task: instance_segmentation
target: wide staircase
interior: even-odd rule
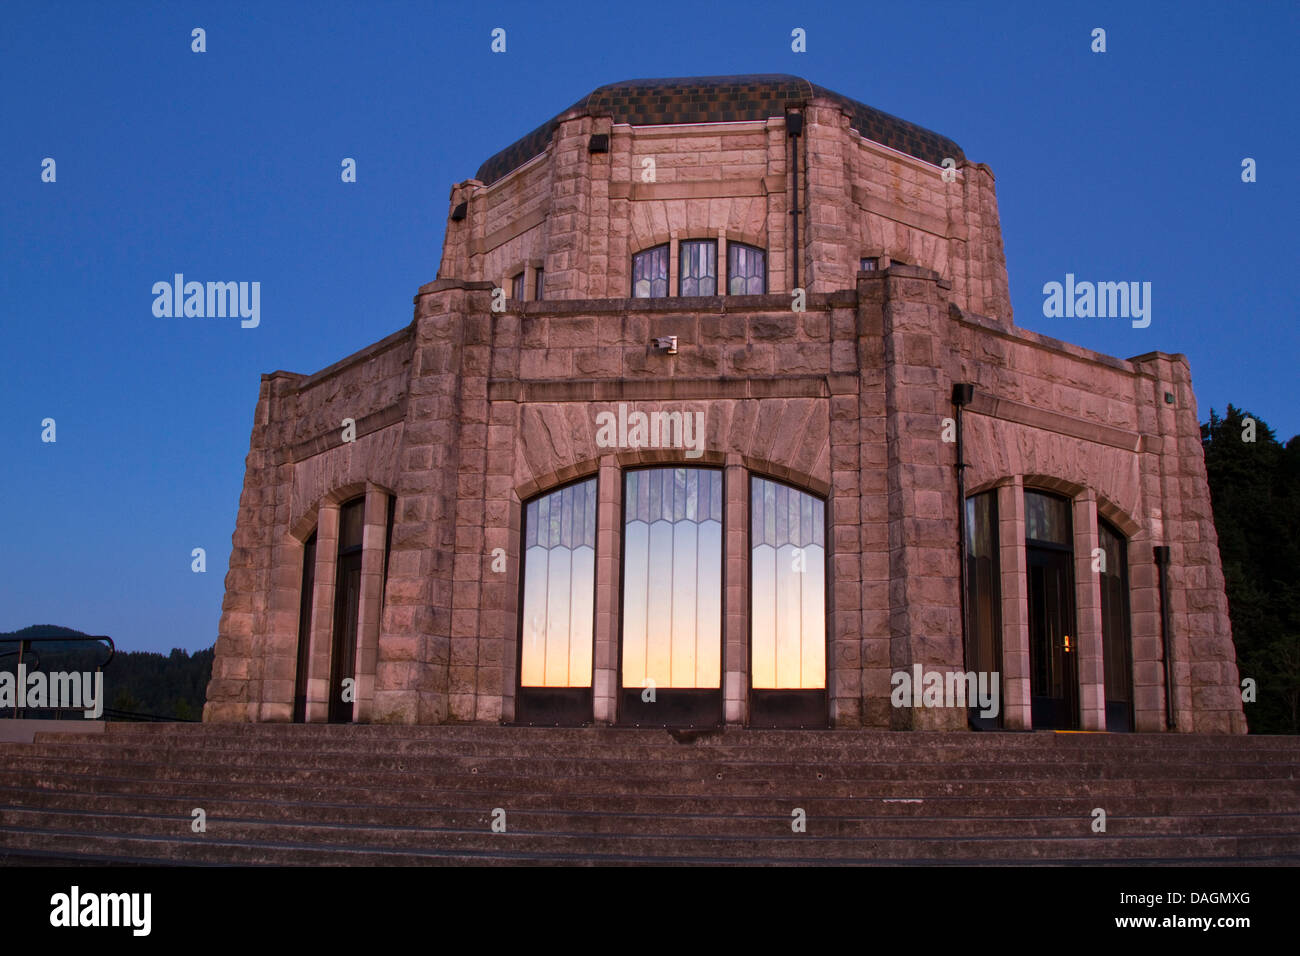
[[[495,726],[161,725],[109,724],[103,734],[38,734],[32,744],[0,744],[0,862],[11,865],[85,863],[182,864],[971,864],[1300,864],[1300,738],[1028,733],[921,733],[735,730],[694,735],[657,730],[516,728]],[[195,832],[195,809],[204,811],[206,832]]]

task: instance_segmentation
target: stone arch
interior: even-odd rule
[[[396,496],[394,491],[383,483],[367,479],[356,481],[349,481],[334,486],[311,500],[298,505],[291,516],[288,533],[300,543],[304,543],[317,526],[320,506],[327,504],[340,505],[354,498],[365,495],[368,488],[377,490],[392,497]]]
[[[742,459],[745,469],[751,474],[779,481],[823,499],[829,507],[832,489],[830,483],[817,478],[805,471],[787,466],[767,459],[745,455]]]

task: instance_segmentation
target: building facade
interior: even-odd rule
[[[1118,360],[1014,326],[992,172],[945,138],[798,78],[780,75],[633,81],[602,87],[484,163],[474,178],[453,186],[438,279],[418,290],[411,325],[314,375],[273,372],[261,381],[205,721],[325,721],[1125,730],[1242,733],[1246,729],[1187,359],[1159,352]],[[959,689],[989,677],[995,707],[925,697],[899,707],[900,677],[931,679]]]

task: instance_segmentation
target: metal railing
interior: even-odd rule
[[[96,666],[95,672],[99,673],[111,662],[115,655],[115,644],[112,638],[107,636],[75,635],[15,638],[0,641],[0,644],[17,644],[17,650],[0,653],[0,661],[7,657],[16,656],[15,669],[15,678],[19,668],[23,665],[23,657],[30,651],[35,657],[35,667],[40,668],[40,657],[35,648],[27,646],[38,643],[69,643],[108,642],[108,656]],[[27,709],[34,709],[44,711],[53,711],[56,718],[69,708],[38,708],[18,707],[16,699],[11,718],[20,718]]]

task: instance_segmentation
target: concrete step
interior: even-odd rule
[[[857,836],[1077,836],[1090,831],[1092,808],[1082,801],[1064,812],[1021,801],[1015,807],[991,803],[958,807],[932,802],[859,806],[855,813],[802,807],[818,835]],[[791,807],[773,802],[757,813],[731,811],[724,807],[713,807],[711,812],[642,812],[618,810],[612,803],[581,810],[506,808],[511,831],[695,835],[764,836],[791,826]],[[230,822],[346,826],[364,828],[489,830],[493,808],[486,804],[420,808],[207,800],[203,804],[210,833]],[[112,829],[114,818],[139,815],[170,820],[167,827],[190,826],[195,801],[176,798],[144,798],[41,791],[0,791],[0,821],[39,828],[37,820],[82,815],[103,825],[84,824],[87,829]],[[1288,812],[1157,811],[1115,806],[1108,812],[1107,835],[1300,834],[1300,809]],[[895,812],[897,805],[910,812]]]
[[[179,801],[185,813],[201,803],[210,813],[215,805],[263,804],[283,810],[276,816],[287,817],[296,805],[336,806],[355,813],[365,810],[479,808],[486,803],[499,805],[502,792],[482,790],[433,790],[329,786],[328,782],[266,786],[220,782],[193,783],[125,778],[77,777],[52,780],[40,773],[3,773],[0,795],[21,804],[21,794],[36,800],[121,800],[129,809],[153,799]],[[1099,801],[1094,793],[1076,793],[1070,796],[1012,795],[1002,792],[969,795],[925,795],[910,789],[905,796],[862,795],[846,797],[802,796],[799,806],[822,817],[849,814],[890,814],[894,816],[922,816],[936,808],[969,816],[999,817],[1006,813],[1072,816],[1091,813]],[[789,795],[731,795],[724,793],[692,796],[634,791],[605,793],[515,791],[509,795],[511,808],[568,810],[572,812],[764,814],[778,817],[792,809]],[[1182,787],[1163,796],[1105,795],[1109,813],[1141,814],[1202,813],[1290,813],[1300,811],[1300,794],[1231,792],[1220,795],[1189,795]]]
[[[661,730],[516,728],[472,725],[391,728],[368,725],[109,725],[102,734],[38,734],[34,743],[0,745],[0,862],[56,861],[231,864],[640,863],[1171,863],[1250,862],[1265,865],[1300,863],[1300,739],[1166,735],[728,731],[679,739]],[[207,812],[208,833],[191,832],[191,809]],[[793,833],[791,811],[798,806],[807,814],[807,833]],[[1092,810],[1107,811],[1107,832],[1092,833]],[[507,833],[490,830],[495,807],[506,811]]]
[[[460,739],[403,739],[384,741],[378,749],[373,740],[350,737],[297,735],[281,742],[273,737],[182,734],[174,737],[149,738],[142,735],[118,735],[114,741],[115,752],[129,758],[164,752],[216,754],[268,752],[403,757],[561,758],[575,753],[573,744],[548,741],[467,741]],[[1198,763],[1225,751],[1203,746],[1170,747],[1152,752],[1150,748],[1100,748],[1093,746],[1023,747],[937,743],[924,751],[925,763],[1012,763],[1019,764],[1105,761],[1112,765]],[[793,754],[789,746],[702,743],[687,747],[672,742],[655,744],[614,740],[598,749],[602,759],[671,762],[696,761],[702,753],[723,760],[787,763]],[[917,748],[892,740],[866,742],[859,746],[818,744],[796,749],[800,762],[874,763],[916,759]],[[100,752],[105,746],[104,735],[51,735],[40,735],[27,753],[62,753],[79,748]],[[1231,750],[1233,762],[1293,766],[1300,773],[1300,746],[1289,750]]]
[[[151,843],[168,858],[179,849],[187,856],[211,844],[263,848],[266,856],[249,862],[283,863],[282,852],[309,849],[385,854],[391,858],[439,855],[585,858],[598,862],[603,858],[742,862],[752,859],[862,863],[876,860],[974,862],[1003,859],[1079,862],[1095,860],[1159,860],[1183,857],[1246,861],[1252,858],[1300,857],[1300,835],[1260,835],[1116,836],[1091,833],[1074,837],[999,836],[918,838],[873,835],[848,838],[791,833],[784,821],[773,821],[773,830],[783,827],[785,832],[763,837],[652,835],[621,833],[516,832],[494,833],[486,830],[358,828],[354,826],[293,826],[225,821],[220,833],[192,834],[187,820],[141,817],[112,817],[112,827],[94,827],[93,814],[62,821],[41,820],[41,828],[28,827],[29,820],[7,816],[0,833],[0,846],[10,849],[71,851],[65,840],[70,836],[91,841]]]

